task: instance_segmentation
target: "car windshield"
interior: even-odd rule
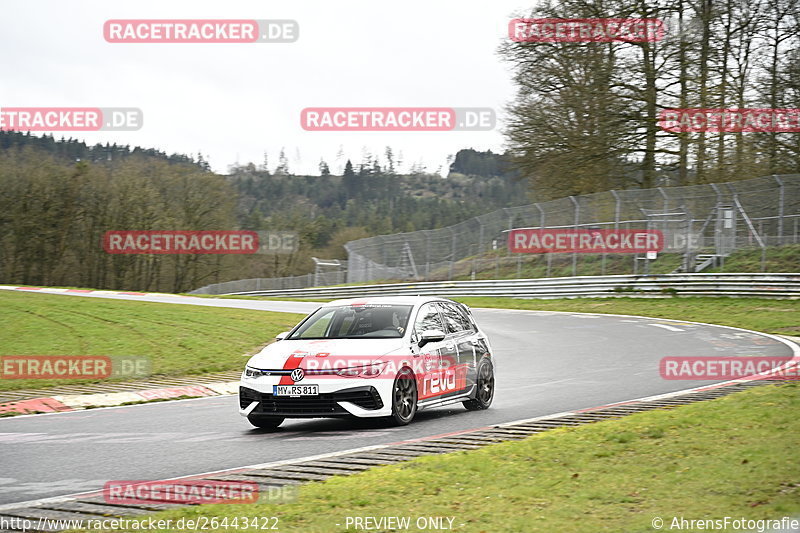
[[[356,338],[401,338],[405,333],[411,312],[412,306],[408,305],[376,304],[358,304],[320,308],[305,320],[301,325],[288,339],[333,339]]]

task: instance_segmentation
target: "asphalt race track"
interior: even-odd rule
[[[791,357],[791,347],[770,337],[727,328],[645,318],[486,309],[473,311],[479,324],[489,335],[497,362],[497,387],[493,408],[483,412],[468,412],[460,406],[421,412],[410,426],[395,429],[377,421],[324,420],[289,420],[275,433],[254,429],[237,413],[237,397],[225,396],[55,414],[0,419],[0,505],[100,489],[107,480],[157,480],[326,453],[429,436],[681,390],[714,382],[662,380],[657,365],[664,356],[764,355]],[[109,296],[105,297],[307,313],[317,307],[315,303],[152,296]]]

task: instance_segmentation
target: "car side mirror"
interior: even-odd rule
[[[445,334],[443,331],[436,329],[428,330],[421,332],[419,340],[417,345],[421,348],[426,344],[432,342],[436,342],[441,341],[445,339]]]
[[[275,338],[279,341],[284,339],[288,336],[290,332],[286,331],[287,332],[284,332],[277,334]]]

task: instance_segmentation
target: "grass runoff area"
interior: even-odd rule
[[[171,376],[198,374],[242,369],[245,361],[243,356],[272,340],[276,334],[294,326],[302,315],[272,312],[69,296],[0,291],[0,339],[1,355],[38,355],[143,356],[150,360],[152,375]],[[0,379],[0,390],[47,387],[53,385],[86,383],[99,380]]]
[[[800,300],[784,300],[760,298],[696,297],[639,298],[631,297],[564,299],[523,299],[504,297],[455,297],[451,299],[464,303],[473,308],[495,308],[571,312],[633,315],[718,324],[776,334],[800,336]],[[327,302],[331,299],[297,299],[303,301]],[[246,297],[250,299],[291,300],[287,298],[272,298]]]
[[[275,517],[279,531],[328,532],[362,531],[352,519],[359,517],[410,517],[412,532],[419,517],[452,518],[452,530],[468,532],[599,532],[655,532],[654,523],[669,531],[674,519],[776,519],[800,516],[800,462],[796,460],[797,437],[800,433],[800,388],[796,382],[780,386],[763,386],[712,401],[636,414],[620,419],[571,428],[555,429],[514,442],[502,443],[471,451],[424,457],[403,464],[381,467],[347,477],[335,477],[301,486],[294,501],[287,503],[226,504],[191,506],[152,515],[146,519],[192,519],[216,517],[218,531],[235,531],[234,518],[241,524],[256,517]],[[682,531],[697,531],[705,528],[683,526]],[[392,531],[386,526],[371,530]]]
[[[509,254],[504,250],[496,250],[460,260],[455,263],[451,271],[449,267],[437,270],[431,273],[433,277],[445,277],[451,274],[458,280],[470,280],[475,271],[475,279],[483,280],[490,279],[536,278],[549,277],[567,277],[573,275],[572,254],[553,254],[548,261],[546,254]],[[766,248],[762,264],[762,252],[760,248],[738,249],[724,259],[724,264],[718,267],[706,269],[703,273],[717,273],[721,272],[742,273],[772,272],[777,273],[796,272],[800,259],[800,244],[788,244],[780,246],[771,246]],[[634,258],[625,254],[607,254],[604,261],[601,254],[578,254],[575,275],[582,276],[632,274]],[[683,253],[658,253],[658,258],[649,262],[649,273],[653,275],[670,273],[681,266]]]

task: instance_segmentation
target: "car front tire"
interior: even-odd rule
[[[413,419],[417,411],[417,406],[418,394],[415,376],[410,369],[404,368],[399,372],[395,378],[392,389],[392,414],[389,418],[391,422],[395,425],[401,426],[409,424]]]

